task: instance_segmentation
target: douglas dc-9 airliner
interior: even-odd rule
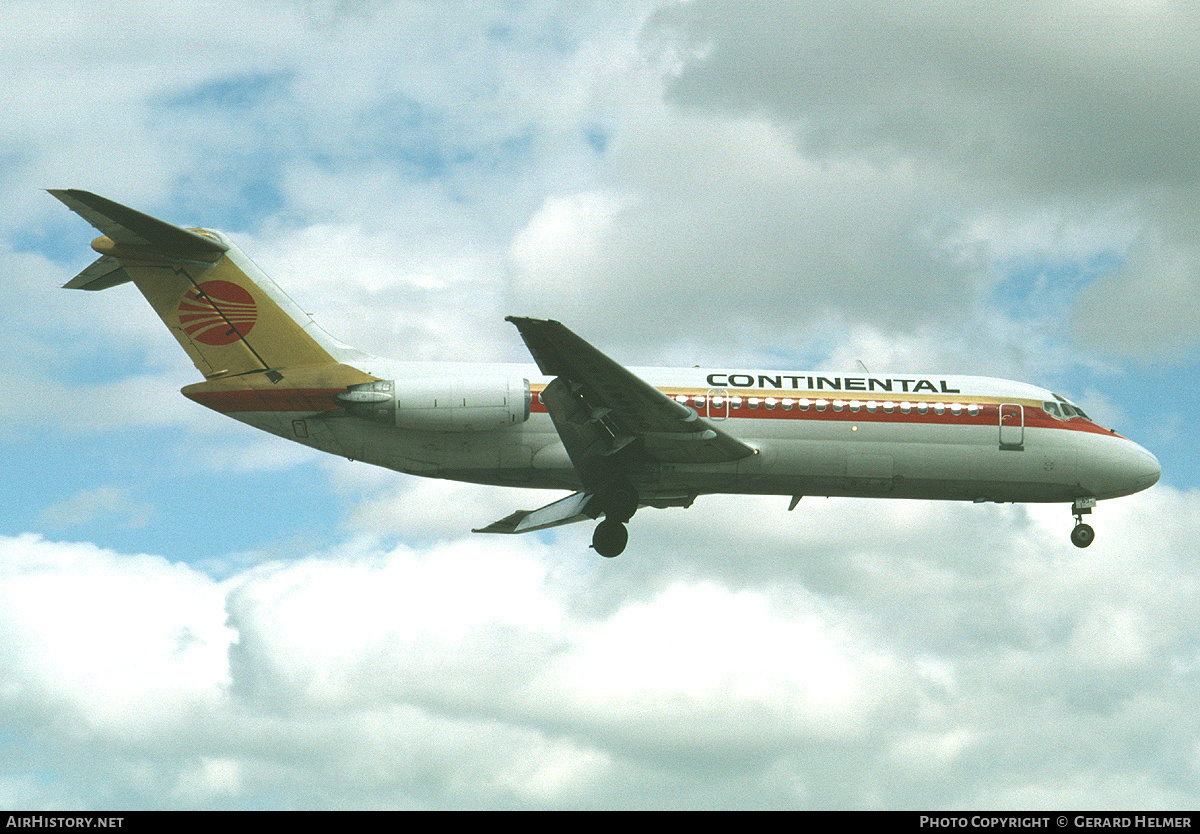
[[[1075,523],[1070,540],[1080,548],[1092,543],[1095,531],[1082,520],[1099,500],[1136,493],[1160,479],[1159,461],[1141,446],[1093,422],[1079,406],[1045,389],[1009,380],[930,373],[888,374],[761,370],[731,366],[712,368],[626,368],[556,321],[510,316],[537,365],[401,362],[369,356],[334,341],[224,235],[208,229],[182,229],[84,190],[51,190],[52,194],[102,233],[90,246],[101,256],[65,287],[100,291],[130,281],[139,289],[205,378],[181,391],[199,404],[270,433],[327,452],[407,473],[491,485],[568,490],[571,494],[537,509],[518,511],[475,532],[524,533],[598,517],[591,546],[604,557],[617,556],[628,544],[627,524],[640,507],[690,507],[699,494],[728,493],[788,496],[793,510],[803,495],[1070,504]]]

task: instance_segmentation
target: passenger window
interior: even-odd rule
[[[794,405],[794,401],[789,398],[784,398],[782,401],[783,410],[788,411],[792,410]]]
[[[748,397],[748,407],[751,409],[757,409],[759,405],[759,399],[755,397]]]
[[[809,410],[811,404],[809,399],[805,398],[801,398],[798,402],[800,410],[806,411]]]
[[[828,401],[821,399],[816,399],[816,410],[822,412],[826,411],[828,405]]]
[[[774,410],[777,404],[777,400],[773,397],[769,397],[764,400],[767,410]]]

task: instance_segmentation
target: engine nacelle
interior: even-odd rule
[[[532,398],[528,379],[493,377],[448,378],[439,379],[383,380],[352,386],[337,397],[347,409],[356,415],[405,429],[444,432],[467,432],[499,430],[523,423],[529,418]]]

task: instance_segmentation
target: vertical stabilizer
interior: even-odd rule
[[[280,306],[267,281],[233,243],[215,231],[183,229],[91,193],[74,189],[49,192],[103,233],[91,246],[102,256],[68,284],[67,288],[99,290],[132,280],[207,379],[260,371],[272,376],[280,369],[337,363],[325,345]]]

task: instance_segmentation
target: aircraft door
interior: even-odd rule
[[[708,402],[707,415],[710,420],[724,420],[728,418],[729,406],[729,397],[728,390],[723,388],[710,388],[707,392],[707,404]]]
[[[1023,406],[1019,404],[1005,403],[1000,405],[999,414],[999,449],[1004,450],[1024,450],[1024,421]]]

